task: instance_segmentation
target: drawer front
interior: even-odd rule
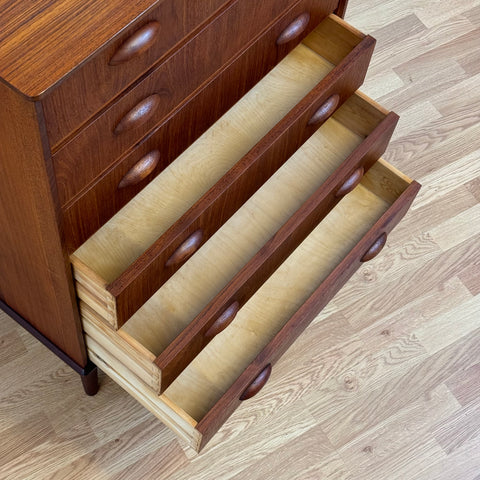
[[[104,48],[83,64],[44,99],[43,104],[50,145],[54,148],[66,137],[77,129],[114,97],[150,68],[170,50],[221,8],[229,0],[166,0],[161,2],[125,28]]]
[[[250,260],[234,278],[202,311],[172,343],[154,360],[162,373],[161,391],[165,390],[214,337],[226,329],[234,319],[240,308],[244,306],[260,287],[306,238],[339,201],[360,183],[364,175],[386,150],[398,120],[398,116],[391,112],[343,163],[318,189],[304,205],[283,226],[261,250]],[[286,147],[280,141],[271,152],[274,158]],[[255,178],[262,173],[257,169],[248,171],[248,178]],[[235,198],[235,193],[227,194],[229,198]]]
[[[291,4],[291,0],[271,0],[263,2],[252,0],[241,0],[234,3],[179,50],[159,66],[142,82],[122,97],[57,152],[53,158],[60,199],[63,205],[104,171],[118,158],[149,132],[196,89],[210,78],[245,47]],[[306,13],[310,15],[309,21],[302,25],[291,38],[291,42],[300,41],[303,31],[319,22],[329,11],[323,2],[302,2]],[[269,48],[276,51],[275,41]],[[219,42],[218,38],[229,39],[225,42]]]
[[[409,186],[352,250],[347,255],[297,311],[218,401],[199,422],[195,429],[201,433],[200,449],[207,443],[239,405],[242,401],[247,400],[256,394],[266,383],[275,363],[285,352],[308,325],[320,312],[348,280],[362,263],[375,257],[381,250],[385,244],[387,236],[407,212],[420,188],[419,183],[413,182]]]
[[[169,118],[131,153],[106,173],[86,192],[72,204],[67,205],[64,210],[64,226],[66,233],[67,248],[71,252],[77,248],[116,213],[154,178],[172,162],[263,77],[295,46],[295,42],[271,48],[285,28],[306,9],[316,2],[310,0],[303,0],[242,54],[228,65],[201,90],[189,99],[174,115]],[[125,176],[152,154],[158,161],[145,176],[137,176],[133,182],[122,188],[118,188]],[[366,68],[365,64],[360,71],[355,74],[355,78],[359,78]],[[60,192],[63,184],[61,179],[57,178],[57,182]],[[311,29],[308,27],[299,40]],[[165,137],[170,141],[164,142]]]

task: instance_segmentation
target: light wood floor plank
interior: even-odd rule
[[[381,422],[415,399],[448,380],[457,370],[470,367],[480,357],[480,328],[466,339],[455,343],[431,356],[422,359],[408,371],[373,390],[364,392],[344,402],[339,401],[337,411],[325,410],[322,398],[314,394],[308,395],[305,400],[309,409],[314,417],[318,419],[323,429],[334,446],[341,447],[357,436]]]
[[[381,478],[383,472],[388,478],[388,471],[404,470],[406,465],[399,465],[399,457],[398,453],[407,447],[414,448],[421,448],[421,442],[425,440],[425,436],[438,422],[448,418],[460,410],[460,406],[453,395],[445,385],[441,385],[421,396],[377,426],[354,439],[339,450],[341,456],[348,467],[356,476],[369,478],[369,472],[375,472],[376,478]],[[433,449],[437,458],[443,459],[446,455],[432,443],[429,447]],[[403,458],[403,462],[411,462],[412,458],[407,455]],[[418,461],[425,461],[419,455]],[[397,464],[394,469],[393,463]]]

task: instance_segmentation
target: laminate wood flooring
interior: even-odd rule
[[[172,433],[104,375],[100,374],[101,390],[96,397],[85,397],[78,376],[7,317],[0,314],[0,479],[20,480],[149,480],[212,479],[340,480],[480,480],[480,0],[351,0],[346,20],[379,40],[363,91],[402,117],[385,159],[424,185],[415,205],[390,238],[380,257],[362,267],[277,365],[267,387],[252,401],[243,405],[199,456],[181,447]]]

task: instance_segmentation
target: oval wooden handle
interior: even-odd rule
[[[361,181],[364,175],[364,168],[365,167],[361,166],[355,170],[352,174],[343,184],[336,193],[335,197],[342,197],[346,195],[356,188]]]
[[[143,157],[127,172],[119,183],[118,188],[119,189],[125,188],[139,183],[144,180],[147,176],[151,174],[158,164],[160,159],[160,153],[158,150],[154,150]]]
[[[160,28],[160,23],[153,21],[142,27],[133,34],[123,43],[110,60],[109,65],[114,66],[124,63],[128,61],[147,50],[154,42]]]
[[[383,232],[365,254],[363,256],[361,259],[361,262],[366,262],[374,258],[381,252],[385,245],[387,240],[387,234]]]
[[[202,242],[203,236],[202,230],[197,230],[184,241],[177,249],[167,261],[165,265],[168,267],[178,265],[186,260],[198,249]]]
[[[236,316],[240,308],[239,302],[235,301],[228,307],[212,325],[207,331],[204,335],[205,340],[210,340],[227,328],[232,322]]]
[[[333,94],[317,109],[310,119],[308,123],[309,126],[317,125],[327,120],[335,111],[340,101],[340,96],[337,94]]]
[[[117,125],[114,131],[115,136],[127,131],[137,127],[143,124],[153,116],[160,103],[160,95],[154,94],[141,101],[124,116]]]
[[[272,368],[271,364],[268,364],[245,390],[240,397],[240,400],[243,401],[249,399],[253,397],[264,387],[268,380],[271,374]]]
[[[289,25],[286,28],[280,35],[277,40],[277,45],[282,45],[287,43],[293,40],[299,36],[304,32],[308,25],[310,20],[310,15],[307,11],[299,16]]]

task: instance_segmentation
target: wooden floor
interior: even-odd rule
[[[411,212],[394,232],[381,256],[361,269],[279,363],[267,387],[251,402],[243,405],[199,457],[183,450],[172,433],[102,374],[99,395],[85,398],[78,377],[6,316],[0,314],[0,478],[16,480],[188,479],[363,480],[480,480],[480,0],[352,0],[346,18],[358,28],[373,35],[379,41],[364,91],[402,116],[386,159],[424,185]]]

